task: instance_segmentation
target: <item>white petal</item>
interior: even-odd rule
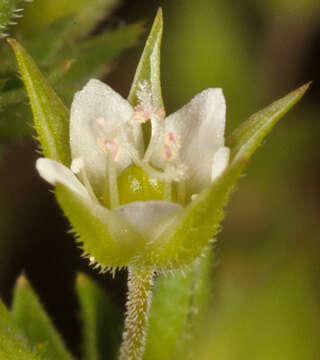
[[[51,159],[45,158],[39,158],[36,162],[36,167],[41,177],[43,178],[51,184],[55,185],[59,183],[66,186],[71,190],[80,195],[86,198],[90,198],[88,193],[86,189],[78,179],[72,172],[72,171],[62,164]]]
[[[101,193],[104,184],[106,171],[106,155],[102,152],[97,143],[99,138],[110,140],[118,136],[124,131],[128,131],[134,142],[137,148],[141,148],[142,140],[141,128],[136,123],[132,125],[128,124],[134,112],[130,104],[111,88],[99,80],[91,79],[83,89],[75,94],[71,109],[70,130],[70,141],[72,156],[74,158],[82,158],[84,162],[89,179],[98,193]],[[117,164],[118,169],[121,170],[128,166],[131,162],[130,158],[124,150]],[[101,128],[101,120],[99,127],[97,119],[105,119],[105,126]]]
[[[214,154],[218,148],[224,145],[224,137],[226,109],[225,100],[221,88],[211,88],[205,90],[198,94],[187,104],[176,112],[169,116],[165,121],[165,127],[167,132],[172,132],[179,136],[181,145],[180,154],[181,161],[188,167],[187,175],[188,177],[187,184],[187,191],[190,196],[193,193],[198,193],[206,186],[210,185],[211,177],[212,159]],[[158,157],[158,164],[164,164]],[[155,159],[152,163],[156,164]]]
[[[163,226],[167,224],[172,221],[175,217],[183,208],[182,206],[176,203],[165,201],[147,201],[143,202],[133,202],[120,206],[115,209],[116,212],[120,213],[123,218],[130,224],[134,227],[134,229],[142,235],[151,237]]]
[[[222,146],[218,149],[214,155],[212,163],[212,167],[211,180],[212,182],[218,178],[223,172],[227,166],[229,162],[230,153],[230,149],[227,147]]]

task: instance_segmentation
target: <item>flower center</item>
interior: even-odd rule
[[[116,163],[121,161],[127,157],[151,179],[162,184],[163,184],[162,198],[169,200],[173,199],[172,188],[172,183],[176,183],[178,188],[184,187],[184,183],[186,176],[186,167],[180,160],[179,153],[181,145],[180,140],[178,135],[172,132],[165,132],[165,112],[163,108],[156,107],[154,104],[150,85],[147,81],[139,82],[139,88],[137,92],[138,104],[130,121],[110,130],[109,132],[107,119],[100,117],[96,119],[96,123],[99,128],[98,133],[97,144],[101,152],[107,155],[107,189],[108,195],[104,194],[104,198],[109,197],[108,206],[113,207],[124,201],[119,198],[118,185],[117,180],[118,176]],[[145,152],[142,156],[136,147],[134,142],[132,129],[138,125],[144,124],[149,121],[151,124],[151,136]],[[179,202],[184,203],[183,196],[178,196]],[[184,194],[184,191],[178,191],[178,193]],[[140,183],[147,184],[145,180]]]

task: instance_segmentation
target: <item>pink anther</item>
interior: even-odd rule
[[[150,118],[150,114],[148,110],[142,105],[140,104],[135,107],[135,112],[133,116],[133,120],[138,123],[144,123]]]
[[[170,146],[168,145],[164,145],[163,148],[163,156],[165,160],[171,160],[173,156],[173,152]]]
[[[118,143],[115,139],[110,139],[112,140],[108,140],[104,141],[105,148],[107,151],[111,156],[114,161],[117,161],[119,157],[120,153],[120,147]]]

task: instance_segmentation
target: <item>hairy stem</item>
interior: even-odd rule
[[[152,292],[153,270],[149,268],[141,268],[129,267],[128,292],[127,309],[122,344],[120,350],[120,355],[119,360],[141,360],[144,352],[146,335],[148,323],[148,319]]]

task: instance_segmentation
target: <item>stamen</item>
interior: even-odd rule
[[[147,122],[150,117],[150,113],[143,107],[144,106],[140,104],[135,107],[135,112],[133,116],[133,120],[138,123],[141,124]]]
[[[162,150],[162,154],[165,160],[170,161],[177,159],[179,154],[180,144],[178,136],[171,132],[169,132],[164,135],[164,144]]]
[[[106,121],[106,119],[102,117],[100,117],[96,119],[96,123],[101,126],[103,127]]]
[[[70,168],[73,173],[79,176],[80,179],[87,190],[91,198],[97,202],[99,202],[98,201],[91,185],[86,172],[85,170],[84,163],[83,159],[79,157],[74,159],[73,160]]]
[[[120,150],[120,146],[119,142],[115,139],[107,140],[103,140],[100,138],[98,138],[97,141],[98,145],[102,152],[103,152],[111,156],[111,157],[115,162],[119,161],[120,156],[121,154]]]
[[[139,102],[143,107],[147,109],[151,109],[153,105],[152,98],[152,94],[151,87],[148,81],[144,80],[145,81],[139,82],[138,87],[139,85],[139,89],[137,92],[137,97],[139,101]]]
[[[119,196],[117,180],[117,172],[114,161],[111,157],[112,156],[108,156],[107,163],[107,172],[109,189],[110,209],[113,209],[119,205]]]
[[[81,170],[84,166],[84,164],[83,159],[79,157],[80,158],[76,158],[72,160],[71,167],[70,167],[72,172],[75,174],[79,174]]]

